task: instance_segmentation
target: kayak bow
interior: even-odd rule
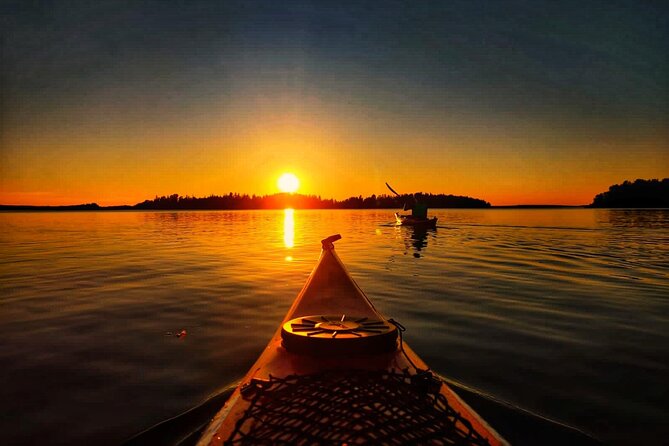
[[[402,341],[403,326],[381,314],[354,281],[335,252],[333,243],[342,236],[336,235],[322,241],[322,253],[315,268],[268,345],[232,395],[203,433],[198,445],[243,444],[425,444],[504,445],[509,444],[437,377],[417,355]]]

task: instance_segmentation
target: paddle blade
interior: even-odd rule
[[[389,190],[393,192],[395,195],[400,196],[399,192],[398,194],[387,182],[385,183]]]

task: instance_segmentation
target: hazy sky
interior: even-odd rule
[[[336,198],[385,193],[385,180],[402,192],[422,191],[475,196],[497,205],[525,203],[585,204],[610,185],[628,179],[669,177],[669,9],[667,1],[465,1],[425,2],[143,1],[1,2],[2,48],[0,70],[1,102],[0,203],[7,204],[124,204],[173,193],[200,196],[232,192],[274,194],[279,174],[293,171],[303,183],[300,192]]]

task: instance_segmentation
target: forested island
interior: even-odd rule
[[[235,193],[224,195],[213,195],[206,197],[181,196],[177,194],[161,196],[132,205],[110,206],[100,206],[95,203],[61,206],[0,205],[0,210],[31,211],[139,210],[241,210],[294,208],[295,209],[398,209],[416,199],[427,204],[429,208],[492,208],[489,202],[476,198],[446,194],[418,193],[414,195],[406,194],[398,196],[388,195],[372,195],[368,197],[350,197],[343,200],[324,199],[319,196],[281,193],[261,196]],[[610,186],[608,191],[596,195],[591,204],[583,207],[600,208],[669,208],[669,178],[648,180],[640,179]],[[514,206],[495,206],[494,208],[558,208],[575,206],[545,205],[518,205]]]
[[[409,194],[399,196],[379,195],[374,195],[367,197],[350,197],[343,200],[323,199],[319,196],[281,193],[261,196],[233,193],[221,196],[215,195],[200,198],[175,194],[167,196],[162,196],[133,205],[111,206],[104,207],[94,203],[70,206],[39,206],[17,205],[0,205],[0,210],[43,210],[66,211],[97,210],[242,210],[265,209],[283,209],[288,207],[296,209],[398,209],[413,201],[414,196]],[[426,203],[430,208],[490,208],[491,204],[483,200],[464,196],[416,193],[414,198]]]
[[[638,179],[633,182],[625,181],[621,184],[617,184],[610,187],[608,191],[596,195],[592,204],[588,207],[601,208],[669,208],[669,177],[661,180],[655,179],[648,180]]]
[[[155,210],[163,210],[167,209],[184,210],[190,209],[194,210],[237,209],[243,210],[260,209],[283,209],[287,207],[298,209],[395,209],[403,207],[404,203],[412,202],[414,196],[406,194],[401,196],[375,195],[367,197],[350,197],[340,201],[332,199],[323,199],[319,196],[282,193],[262,196],[234,194],[230,194],[221,196],[211,196],[202,198],[174,195],[158,197],[134,205],[132,209]],[[469,197],[440,194],[424,194],[420,193],[415,195],[416,199],[425,203],[432,208],[486,208],[492,206],[487,201]]]

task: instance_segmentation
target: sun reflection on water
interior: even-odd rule
[[[286,208],[284,211],[284,244],[286,248],[294,248],[294,209],[290,208]],[[285,259],[289,261],[293,259],[289,256]]]

